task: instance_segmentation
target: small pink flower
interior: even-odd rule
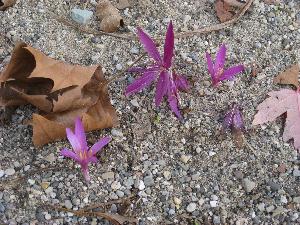
[[[208,68],[208,70],[210,74],[212,79],[212,83],[214,87],[218,86],[220,82],[226,80],[230,80],[236,75],[244,70],[244,66],[240,65],[228,68],[229,69],[224,69],[225,60],[226,56],[226,45],[222,44],[219,49],[217,53],[216,59],[214,63],[213,62],[209,53],[207,51],[206,53],[206,57]]]
[[[100,140],[96,143],[89,149],[87,145],[85,132],[84,131],[83,125],[80,119],[81,118],[77,118],[75,124],[75,132],[74,134],[70,128],[66,128],[66,131],[67,137],[74,151],[66,149],[61,150],[61,155],[74,159],[78,164],[80,164],[82,172],[86,181],[89,182],[90,180],[88,165],[90,163],[96,163],[99,161],[96,157],[97,152],[98,152],[106,145],[110,142],[111,138],[109,137],[105,137]]]

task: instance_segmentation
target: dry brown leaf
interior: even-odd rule
[[[131,6],[129,2],[127,1],[129,0],[119,0],[117,6],[117,8],[121,10],[127,8],[129,8]]]
[[[233,8],[228,4],[223,1],[225,0],[217,0],[215,3],[215,8],[217,15],[219,19],[222,23],[231,20],[234,15]]]
[[[242,8],[245,4],[246,3],[240,0],[224,0],[224,2],[230,6],[241,8],[241,6]]]
[[[100,29],[106,32],[110,32],[108,33],[115,32],[120,26],[124,26],[124,24],[123,19],[119,13],[119,10],[113,6],[109,0],[103,0],[99,2],[97,6],[96,12],[97,18],[98,16],[101,21],[100,24]]]
[[[16,0],[0,0],[0,11],[3,11],[9,7],[13,6],[16,2]]]
[[[285,71],[281,73],[276,77],[274,79],[274,83],[279,84],[291,84],[293,85],[297,88],[299,85],[298,78],[300,70],[299,64],[294,64]]]
[[[51,141],[65,137],[65,127],[72,127],[76,117],[81,117],[87,131],[111,127],[117,123],[117,118],[116,113],[110,102],[107,89],[107,80],[105,79],[100,66],[91,66],[87,67],[67,64],[50,58],[39,51],[20,42],[13,51],[10,62],[6,67],[0,76],[0,106],[16,106],[30,103],[47,114],[43,115],[34,114],[31,124],[33,127],[33,141],[36,146],[41,146]]]

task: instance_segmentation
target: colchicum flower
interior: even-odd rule
[[[234,132],[241,132],[245,129],[243,120],[241,111],[240,110],[238,104],[234,103],[230,110],[225,114],[223,122],[223,128],[226,130],[230,129]]]
[[[109,137],[105,137],[100,140],[96,143],[89,149],[87,145],[86,136],[84,130],[83,125],[80,119],[81,118],[77,118],[75,124],[75,132],[74,134],[70,128],[66,128],[66,131],[67,137],[74,151],[66,149],[61,150],[61,155],[74,159],[78,164],[80,164],[82,172],[86,181],[89,182],[90,180],[88,165],[90,163],[97,163],[98,161],[96,154],[106,145],[110,142],[111,138]]]
[[[184,91],[188,91],[188,84],[187,80],[182,75],[176,74],[172,67],[172,62],[174,47],[174,35],[172,22],[170,22],[167,30],[164,47],[164,54],[163,59],[161,56],[154,42],[142,29],[138,28],[138,35],[139,39],[143,46],[145,50],[148,54],[155,62],[147,68],[133,68],[128,71],[133,72],[138,72],[142,73],[142,76],[134,81],[133,83],[127,86],[126,90],[125,95],[128,96],[137,92],[150,85],[154,80],[158,79],[156,87],[155,104],[157,108],[160,105],[164,96],[167,96],[170,108],[174,112],[176,116],[180,119],[182,118],[178,108],[179,97],[178,90]]]
[[[214,87],[218,86],[220,82],[226,80],[230,80],[236,75],[244,70],[244,66],[242,65],[234,66],[227,69],[224,69],[225,60],[226,56],[226,45],[222,44],[219,49],[217,53],[216,59],[214,63],[213,62],[209,53],[207,51],[206,53],[206,57],[208,68],[208,70],[210,74],[212,79],[212,83]]]

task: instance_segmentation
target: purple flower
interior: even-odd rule
[[[245,128],[241,112],[239,108],[238,104],[234,103],[232,107],[230,109],[225,115],[223,122],[223,127],[225,130],[230,129],[234,132],[239,132],[244,131]]]
[[[158,80],[156,87],[155,104],[157,108],[160,105],[164,96],[167,96],[170,108],[180,120],[182,117],[179,111],[178,106],[179,99],[178,90],[187,91],[188,87],[188,82],[182,75],[176,74],[174,70],[172,70],[172,62],[174,47],[174,35],[172,22],[170,22],[167,30],[164,47],[164,54],[163,59],[161,56],[154,42],[142,29],[138,28],[138,35],[139,39],[148,55],[154,60],[154,64],[153,64],[146,68],[132,68],[128,71],[142,73],[142,76],[134,81],[133,83],[127,86],[126,90],[125,95],[128,96],[137,92],[150,85],[154,80]]]
[[[226,80],[230,80],[237,74],[243,71],[245,66],[241,65],[231,67],[225,70],[224,67],[226,55],[226,45],[222,44],[219,49],[214,64],[209,53],[207,51],[206,53],[206,57],[208,68],[208,70],[211,76],[213,86],[218,86],[221,81]]]
[[[70,128],[66,128],[66,131],[67,137],[71,145],[72,145],[73,151],[72,150],[64,149],[60,151],[61,155],[74,159],[78,164],[80,164],[82,172],[86,181],[89,182],[90,180],[88,165],[90,163],[96,163],[99,161],[96,157],[97,152],[98,152],[106,145],[110,142],[111,138],[109,137],[105,137],[96,143],[89,149],[87,145],[85,132],[84,131],[83,125],[80,119],[81,118],[77,118],[75,124],[75,132],[74,134]]]

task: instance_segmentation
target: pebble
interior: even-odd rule
[[[259,203],[257,206],[257,207],[261,212],[265,210],[265,203]]]
[[[5,212],[5,207],[0,201],[0,211],[1,213]]]
[[[143,181],[141,179],[139,182],[138,189],[140,190],[144,190],[145,189],[145,185]]]
[[[51,215],[47,213],[45,215],[45,219],[48,220],[52,219],[51,218]]]
[[[111,184],[111,188],[114,190],[117,190],[121,188],[121,186],[120,182],[115,181]]]
[[[218,203],[218,201],[212,200],[214,201],[210,201],[210,206],[213,208],[217,207]]]
[[[171,172],[169,171],[164,171],[163,174],[166,180],[170,180],[171,178]]]
[[[15,174],[15,172],[14,168],[9,168],[5,170],[5,174],[8,176],[10,176],[14,174]]]
[[[50,153],[49,155],[45,157],[45,160],[51,163],[55,161],[56,159],[55,155],[53,154],[55,153]]]
[[[154,184],[154,180],[152,176],[148,176],[144,177],[144,182],[145,186],[153,186]]]
[[[295,197],[293,198],[293,202],[297,204],[300,204],[300,196]]]
[[[28,183],[31,185],[35,184],[35,180],[29,179],[28,178]]]
[[[280,199],[281,203],[286,204],[288,203],[288,201],[286,197],[287,196],[281,196]]]
[[[114,172],[105,172],[107,173],[103,173],[102,176],[103,179],[114,179]]]
[[[269,205],[266,209],[266,210],[268,213],[272,212],[275,208],[272,204],[270,207]]]
[[[298,169],[294,169],[293,172],[293,176],[298,177],[300,176],[300,170]]]
[[[191,202],[191,204],[190,202],[186,209],[188,213],[189,212],[194,212],[195,211],[197,206],[196,203]]]
[[[270,186],[271,190],[273,191],[277,191],[282,187],[280,185],[272,181],[268,181],[267,185]]]
[[[4,176],[5,172],[2,170],[0,170],[0,178]]]
[[[83,10],[75,8],[73,10],[72,8],[71,14],[71,18],[76,22],[82,24],[87,24],[91,18],[93,14],[93,12],[88,10]]]
[[[69,200],[65,200],[65,207],[68,209],[72,209],[73,206],[71,201]]]
[[[255,188],[256,184],[256,183],[247,178],[246,178],[244,179],[243,179],[242,183],[245,190],[245,191],[249,193],[250,192]]]
[[[174,209],[170,209],[168,212],[169,215],[174,215],[176,213]]]
[[[191,158],[191,156],[183,155],[181,155],[180,159],[183,163],[187,163]]]
[[[217,225],[220,224],[221,224],[221,220],[219,216],[213,216],[213,224]]]
[[[116,67],[116,69],[120,71],[121,69],[122,71],[123,67],[121,64],[117,64]]]
[[[136,98],[130,101],[130,103],[135,107],[139,107],[139,104]]]
[[[123,137],[123,135],[122,131],[121,131],[117,129],[113,128],[111,131],[111,134],[114,136],[119,137]]]
[[[125,196],[123,195],[125,195],[123,191],[117,190],[116,193],[118,196],[119,197],[121,198]]]
[[[173,200],[175,205],[177,205],[177,206],[181,205],[181,201],[182,203],[181,199],[180,199],[176,197],[174,197]]]

